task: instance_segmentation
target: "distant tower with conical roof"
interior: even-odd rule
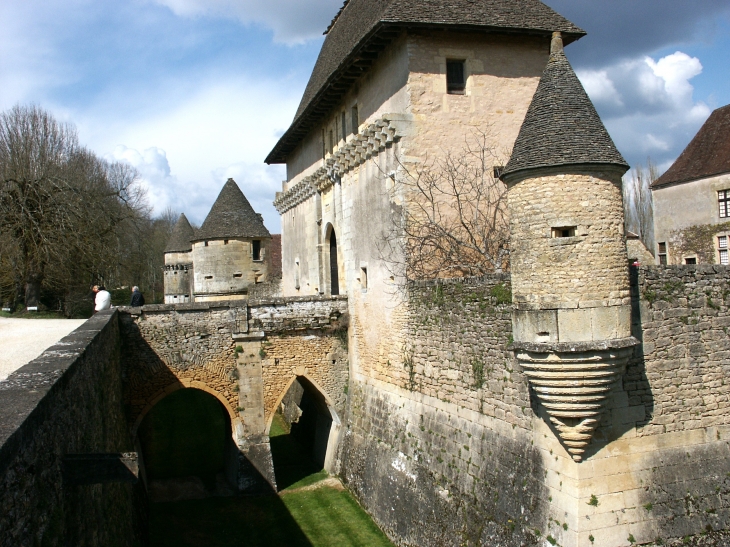
[[[169,304],[190,302],[192,298],[192,280],[193,276],[192,249],[191,241],[194,236],[194,231],[185,215],[181,214],[173,230],[169,241],[164,252],[165,265],[164,270],[164,287],[165,303]]]
[[[636,341],[631,335],[631,313],[621,178],[629,167],[615,146],[564,53],[560,33],[554,33],[549,60],[525,118],[502,178],[507,185],[511,236],[510,250],[512,275],[514,349],[518,359],[552,425],[574,461],[580,461],[609,402],[611,388],[619,382]]]
[[[271,235],[264,225],[261,215],[256,213],[234,180],[229,178],[212,207],[203,224],[192,240],[192,255],[194,267],[194,301],[210,301],[243,298],[247,297],[250,287],[255,284],[268,282],[270,275],[269,249],[271,242]]]

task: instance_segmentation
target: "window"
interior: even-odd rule
[[[331,128],[328,132],[328,152],[332,152],[334,148],[333,133],[332,129]]]
[[[685,264],[688,265],[696,265],[697,263],[697,258],[695,257],[686,257],[685,260]]]
[[[730,217],[730,190],[723,190],[718,192],[719,216],[722,218]]]
[[[361,289],[367,289],[368,287],[368,278],[367,267],[361,267],[360,278]]]
[[[204,246],[207,247],[208,247],[209,243],[207,240],[204,242]]]
[[[659,264],[666,265],[667,263],[667,246],[666,242],[662,242],[658,243],[658,248]]]
[[[326,130],[322,129],[322,158],[324,159],[326,156],[326,148],[325,131]]]
[[[224,240],[224,245],[228,245],[229,244],[229,240],[227,239]]]
[[[461,60],[447,60],[446,64],[447,88],[447,94],[454,94],[465,95],[465,61]]]
[[[719,256],[719,261],[721,265],[729,265],[730,263],[728,255],[728,236],[717,236]]]
[[[552,227],[552,238],[560,238],[575,237],[576,233],[576,226],[567,226],[563,227]]]
[[[495,180],[500,178],[504,170],[504,166],[500,165],[495,165],[493,168],[493,177]]]
[[[261,241],[259,240],[253,240],[252,243],[252,256],[254,261],[260,261],[261,259]]]
[[[357,104],[351,108],[351,134],[357,134],[359,127],[359,117]]]
[[[346,125],[346,114],[344,110],[341,114],[341,129],[342,141],[346,140],[347,136]]]

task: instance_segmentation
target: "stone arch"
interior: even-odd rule
[[[167,396],[180,389],[191,388],[197,389],[205,392],[213,396],[221,403],[228,414],[230,419],[233,440],[236,442],[243,432],[243,422],[239,415],[230,405],[227,399],[220,393],[203,382],[186,378],[182,378],[170,383],[168,386],[157,393],[140,412],[136,418],[131,429],[132,437],[136,438],[139,426],[144,418],[154,406]]]
[[[326,406],[332,421],[330,427],[323,467],[328,473],[336,473],[335,465],[337,449],[339,444],[342,423],[331,398],[318,382],[304,371],[303,373],[293,375],[286,384],[284,388],[281,392],[267,420],[265,434],[269,435],[275,412],[282,402],[287,393],[295,381],[301,380],[306,384],[305,389],[320,397]]]

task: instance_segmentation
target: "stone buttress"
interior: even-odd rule
[[[612,387],[619,382],[637,341],[631,335],[631,312],[621,184],[621,176],[629,168],[612,141],[565,56],[560,33],[554,33],[550,59],[539,84],[502,177],[507,186],[511,236],[514,350],[533,390],[573,460],[580,461],[606,408]]]

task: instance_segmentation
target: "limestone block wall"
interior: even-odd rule
[[[620,178],[616,173],[608,172],[592,175],[577,173],[539,176],[514,183],[509,190],[512,277],[515,305],[516,340],[523,342],[569,342],[620,339],[630,336],[630,309],[629,286]],[[557,232],[568,229],[568,236]],[[551,310],[537,314],[532,310]]]
[[[146,545],[146,507],[141,484],[109,483],[73,487],[62,480],[61,459],[65,454],[92,454],[134,451],[123,410],[120,335],[116,311],[100,312],[36,359],[0,383],[0,546],[61,546],[72,545],[129,547]]]
[[[532,435],[533,412],[526,381],[507,348],[511,340],[511,300],[509,276],[490,276],[479,279],[463,279],[415,284],[409,287],[407,307],[399,315],[403,332],[390,334],[388,341],[398,344],[368,367],[367,361],[379,357],[365,351],[373,344],[365,327],[353,330],[353,343],[358,343],[360,364],[351,384],[348,423],[341,459],[341,474],[351,490],[398,545],[535,545],[532,523],[545,521],[547,492],[543,456]]]
[[[270,238],[261,238],[260,260],[253,260],[252,240],[224,239],[193,242],[192,256],[194,265],[194,289],[196,301],[215,300],[224,300],[234,295],[245,295],[247,288],[251,285],[268,281],[269,267],[269,261],[267,255]]]
[[[616,547],[643,543],[679,541],[691,545],[722,545],[723,531],[730,526],[730,429],[728,425],[726,368],[730,365],[728,268],[687,266],[633,270],[632,334],[642,341],[619,383],[613,387],[609,403],[582,462],[573,461],[527,383],[524,374],[507,349],[511,339],[510,306],[498,303],[509,296],[509,279],[457,280],[411,287],[407,308],[400,315],[402,332],[388,338],[395,346],[389,354],[365,353],[368,331],[353,328],[351,344],[360,362],[352,376],[340,470],[349,488],[398,545],[543,545]]]

